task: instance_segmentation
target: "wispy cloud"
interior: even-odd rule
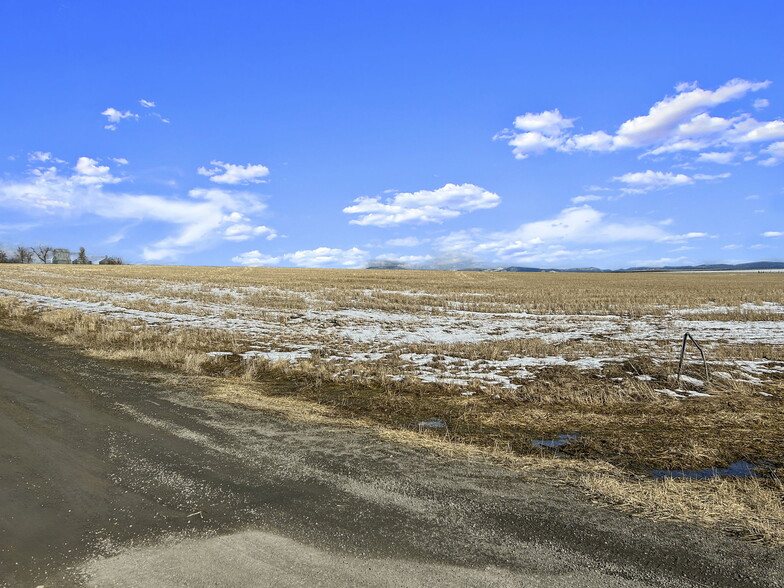
[[[270,171],[266,166],[259,164],[253,164],[241,165],[226,163],[216,160],[209,162],[215,167],[211,169],[203,167],[198,167],[198,174],[209,177],[210,181],[221,184],[236,185],[266,182],[265,178],[269,175]]]
[[[605,253],[607,246],[622,242],[658,242],[670,236],[659,224],[624,218],[621,222],[608,220],[606,215],[588,205],[564,209],[553,218],[525,223],[511,231],[490,232],[479,229],[466,230],[454,232],[437,240],[437,246],[441,252],[451,254],[473,255],[490,262],[499,261],[511,261],[517,263],[552,263],[576,260]]]
[[[625,184],[626,187],[621,190],[626,193],[644,193],[649,191],[690,185],[695,183],[695,181],[703,181],[725,179],[732,175],[728,172],[713,175],[705,174],[696,174],[692,176],[681,173],[666,172],[647,170],[643,172],[633,172],[614,177],[613,180]]]
[[[111,168],[90,157],[80,157],[71,169],[54,166],[32,168],[27,176],[0,182],[0,206],[60,219],[91,215],[110,220],[156,221],[177,227],[173,233],[143,247],[141,256],[150,262],[175,258],[185,253],[202,249],[219,240],[246,240],[257,237],[274,238],[278,234],[269,227],[251,224],[250,215],[263,212],[265,206],[254,193],[216,189],[194,189],[189,191],[186,197],[171,197],[154,194],[136,194],[114,189],[124,178],[113,175]]]

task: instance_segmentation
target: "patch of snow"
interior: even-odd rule
[[[704,386],[704,381],[687,375],[681,375],[680,380],[681,382],[701,387]],[[677,381],[677,375],[670,375],[669,379]]]
[[[671,396],[671,397],[681,399],[685,397],[673,390],[672,390],[664,388],[661,389],[657,389],[654,391],[664,394]]]

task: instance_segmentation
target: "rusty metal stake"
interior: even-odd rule
[[[687,342],[687,339],[692,341],[694,345],[700,352],[703,362],[706,380],[706,384],[709,383],[709,373],[705,355],[701,347],[691,335],[687,332],[683,337],[682,345],[679,362],[677,380],[676,384],[678,389],[680,389],[681,374],[683,361]]]

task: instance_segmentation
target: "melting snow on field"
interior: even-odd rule
[[[38,287],[34,282],[5,279],[0,295],[17,296],[38,307],[73,310],[143,323],[150,327],[218,329],[227,331],[247,342],[250,349],[241,358],[293,363],[318,356],[335,367],[336,373],[356,365],[391,361],[401,372],[388,374],[395,379],[413,375],[423,381],[449,383],[464,386],[477,382],[513,388],[536,375],[537,370],[555,366],[569,366],[581,370],[600,370],[607,364],[628,359],[611,355],[567,360],[563,356],[521,357],[509,354],[503,359],[470,359],[448,354],[400,352],[410,345],[444,346],[536,338],[553,345],[572,341],[601,342],[634,342],[644,351],[647,342],[678,341],[685,331],[704,342],[784,344],[784,321],[689,320],[687,316],[702,313],[764,312],[775,314],[784,313],[784,306],[768,302],[758,305],[745,304],[738,308],[709,306],[695,309],[675,309],[659,315],[633,319],[610,315],[537,314],[525,312],[475,312],[460,303],[442,305],[435,313],[421,309],[411,313],[362,308],[328,308],[334,303],[312,292],[294,292],[263,286],[212,288],[200,284],[168,283],[158,291],[144,280],[124,280],[114,287],[130,286],[127,291],[63,287],[59,296],[30,293]],[[762,382],[762,376],[784,373],[784,364],[767,361],[736,361],[732,367],[741,372],[740,381]],[[438,298],[436,293],[360,289],[354,296],[378,294]],[[296,300],[304,308],[295,310],[264,305],[264,295],[280,300]],[[661,388],[660,392],[676,397],[703,393]],[[735,377],[727,371],[717,371],[714,376],[727,379]],[[683,377],[683,381],[699,387],[703,382]],[[200,300],[193,292],[209,295],[210,301]],[[637,373],[636,379],[648,382],[652,377]],[[231,352],[216,350],[209,354],[218,357]],[[475,294],[479,301],[486,294]]]

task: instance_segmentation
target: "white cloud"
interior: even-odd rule
[[[726,152],[706,152],[700,153],[696,161],[702,163],[713,163],[726,165],[732,163],[737,153],[730,151]]]
[[[354,200],[355,204],[342,209],[344,213],[361,215],[356,219],[351,219],[351,224],[385,227],[408,223],[439,223],[467,212],[492,208],[498,205],[501,200],[498,195],[471,184],[447,184],[441,188],[434,190],[423,190],[412,193],[399,193],[382,201],[381,197],[361,197]]]
[[[706,181],[724,179],[731,177],[731,172],[725,172],[720,174],[695,174],[691,177],[695,180]]]
[[[129,161],[125,158],[110,158],[111,160],[120,165],[128,165]]]
[[[269,241],[278,237],[277,232],[273,229],[263,225],[255,226],[240,223],[228,226],[224,232],[224,238],[228,240],[239,241],[243,241],[251,239],[255,237],[263,237]]]
[[[602,196],[594,195],[584,195],[580,196],[572,197],[571,202],[577,204],[589,202],[602,200],[603,198]]]
[[[302,267],[346,267],[355,268],[364,266],[368,260],[367,252],[355,247],[347,250],[324,247],[320,247],[312,250],[302,250],[275,256],[263,254],[257,250],[246,252],[232,258],[233,262],[248,266],[259,266],[278,265],[286,263]]]
[[[419,245],[425,242],[416,237],[411,236],[409,237],[391,239],[386,242],[387,245],[395,247],[414,247]]]
[[[732,143],[749,143],[773,141],[780,139],[784,139],[784,121],[778,120],[762,122],[749,117],[743,119],[733,130],[733,131],[728,137],[728,141]]]
[[[265,182],[264,178],[269,175],[270,171],[266,166],[258,164],[236,165],[214,160],[209,163],[215,167],[211,169],[200,167],[197,171],[199,175],[209,176],[211,181],[216,183],[233,185]]]
[[[723,245],[722,249],[727,250],[733,250],[742,249],[743,246],[739,244],[728,244],[724,246]]]
[[[754,100],[753,105],[756,110],[763,110],[763,109],[768,107],[770,103],[768,99],[763,98],[759,98]]]
[[[614,177],[613,180],[621,182],[631,187],[633,191],[643,192],[652,190],[693,184],[694,180],[690,176],[683,174],[677,174],[670,172],[661,172],[649,170],[643,172],[638,172],[628,173],[621,176]]]
[[[771,238],[780,237],[784,236],[784,232],[778,231],[769,231],[763,233],[762,236]]]
[[[242,265],[252,267],[277,265],[281,261],[281,257],[266,255],[257,250],[253,250],[238,255],[232,258],[232,262]]]
[[[662,172],[650,170],[643,172],[634,172],[614,177],[613,180],[624,183],[627,187],[621,190],[626,193],[644,193],[650,191],[682,186],[690,185],[697,181],[707,181],[711,180],[726,179],[732,175],[728,172],[713,175],[705,174],[696,174],[692,176],[680,173]]]
[[[149,101],[144,99],[140,99],[139,102],[140,105],[145,108],[154,108],[156,105],[154,101]]]
[[[531,154],[537,154],[552,149],[557,149],[563,142],[562,132],[566,129],[573,127],[573,119],[567,119],[562,116],[559,110],[555,110],[538,113],[528,113],[516,117],[514,124],[517,131],[506,129],[496,135],[495,139],[508,139],[516,159],[525,159]]]
[[[515,118],[514,125],[518,130],[539,132],[545,135],[558,135],[562,130],[573,127],[573,119],[567,119],[563,117],[558,109],[551,111],[546,111],[536,114],[530,112]]]
[[[666,97],[653,105],[646,114],[624,121],[613,134],[602,130],[581,134],[571,133],[574,119],[564,118],[558,109],[537,114],[529,113],[516,118],[515,129],[502,131],[494,138],[507,140],[516,158],[521,159],[550,150],[565,152],[582,151],[606,152],[627,149],[648,149],[646,154],[657,155],[682,151],[696,151],[735,144],[771,141],[784,137],[784,120],[758,121],[748,114],[727,118],[709,115],[711,109],[768,87],[770,81],[754,82],[735,78],[715,90],[703,90],[694,83],[676,85],[676,95]],[[710,161],[710,157],[700,161]]]
[[[101,115],[107,116],[107,123],[104,128],[110,130],[116,130],[118,124],[122,119],[131,118],[138,119],[138,115],[128,111],[122,112],[112,107],[110,107],[101,112]]]
[[[28,160],[32,162],[45,162],[49,161],[52,157],[50,152],[35,151],[28,154]]]
[[[689,239],[700,238],[704,238],[710,236],[704,232],[689,232],[684,234],[668,235],[659,239],[659,241],[663,242],[680,243],[688,241]]]
[[[770,81],[755,83],[740,79],[734,79],[714,91],[704,90],[697,87],[683,88],[674,96],[667,97],[653,105],[647,114],[627,121],[620,126],[616,134],[616,145],[620,147],[644,147],[659,143],[681,141],[689,135],[689,126],[710,108],[742,97],[750,91],[756,91],[769,87]],[[700,134],[707,132],[704,123],[697,125]]]
[[[99,185],[117,183],[122,179],[113,177],[108,166],[99,166],[97,161],[88,157],[79,157],[73,169],[77,173],[70,178],[77,183],[88,185]]]
[[[410,266],[424,264],[435,259],[432,255],[412,255],[402,256],[394,254],[383,254],[376,257],[377,260],[388,261],[392,261],[406,266]]]
[[[767,166],[772,166],[777,165],[783,161],[784,161],[784,140],[779,142],[773,143],[761,152],[771,156],[766,159],[759,162],[760,165]]]
[[[320,247],[312,250],[302,250],[284,255],[285,259],[301,267],[320,267],[324,266],[359,267],[365,263],[367,258],[368,253],[355,247],[346,250],[324,247]]]
[[[658,241],[669,236],[662,228],[654,224],[625,219],[621,222],[608,221],[605,214],[587,205],[565,209],[553,218],[525,223],[515,230],[489,233],[477,229],[458,231],[438,239],[437,244],[439,250],[447,254],[469,254],[494,261],[507,260],[517,263],[554,262],[560,260],[574,260],[602,253],[606,250],[593,247],[579,247],[579,245],[589,245],[641,241]],[[577,249],[566,245],[578,245]]]
[[[634,267],[657,267],[677,265],[687,265],[688,258],[683,256],[674,258],[664,257],[658,259],[636,260],[631,262]]]
[[[245,235],[270,237],[276,232],[268,227],[251,225],[247,215],[262,212],[265,207],[254,194],[216,189],[198,189],[189,191],[187,198],[176,198],[150,194],[138,194],[110,191],[106,187],[122,182],[122,178],[113,177],[109,168],[88,157],[79,157],[71,175],[61,172],[55,167],[44,167],[32,169],[27,177],[0,182],[0,206],[20,209],[29,214],[45,214],[62,218],[90,215],[113,220],[156,221],[177,227],[173,233],[146,246],[142,254],[147,261],[156,261],[172,258],[187,252],[201,249],[218,240]],[[246,223],[251,229],[228,229]]]

